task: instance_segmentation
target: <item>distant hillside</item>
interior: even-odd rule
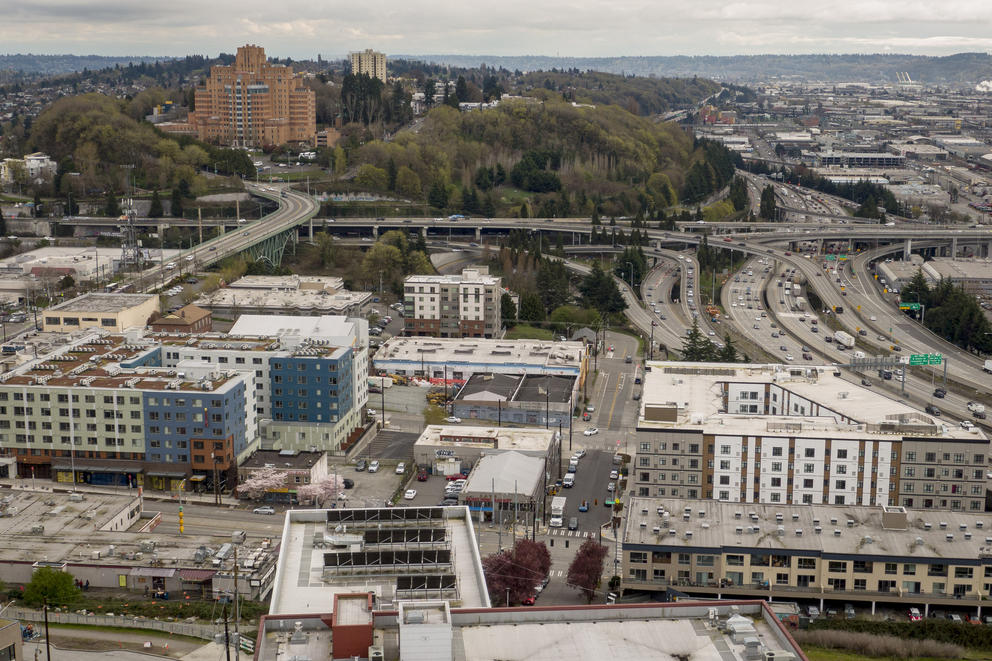
[[[119,66],[126,66],[130,63],[138,64],[172,60],[176,58],[168,57],[144,56],[129,56],[115,57],[91,55],[73,55],[69,54],[53,55],[19,54],[0,55],[0,72],[5,70],[30,75],[60,75],[76,72],[80,72],[86,69],[91,71]]]
[[[394,56],[457,67],[477,67],[482,64],[527,72],[538,71],[579,69],[640,76],[686,77],[697,76],[721,80],[743,81],[768,80],[770,76],[797,77],[808,80],[834,81],[896,82],[896,72],[908,72],[914,81],[933,83],[975,83],[992,77],[992,56],[985,53],[960,53],[943,57],[882,54],[711,56],[659,56],[598,58],[530,56],[440,55]]]

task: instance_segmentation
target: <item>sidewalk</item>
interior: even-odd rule
[[[138,493],[137,489],[121,487],[106,487],[77,483],[74,488],[72,484],[58,483],[47,480],[24,478],[0,478],[0,490],[5,489],[30,491],[38,493],[69,493],[73,491],[96,494],[137,497]],[[178,501],[178,492],[143,489],[142,496],[145,500],[158,501]],[[182,492],[182,503],[215,504],[215,498],[213,494],[188,492]],[[221,495],[221,502],[223,506],[238,506],[240,502],[237,498],[227,495]]]

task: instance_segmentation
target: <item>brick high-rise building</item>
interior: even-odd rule
[[[386,81],[386,57],[384,53],[374,51],[369,48],[363,51],[350,53],[350,61],[353,75],[366,74],[373,78],[379,78],[384,84]]]
[[[238,48],[234,65],[213,65],[209,78],[195,92],[195,111],[190,113],[189,123],[196,127],[199,139],[223,145],[242,147],[257,147],[295,142],[314,143],[316,131],[315,92],[304,85],[302,77],[286,66],[267,63],[263,47],[248,45]]]

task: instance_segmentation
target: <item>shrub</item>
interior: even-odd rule
[[[801,645],[811,645],[819,647],[848,650],[868,657],[890,657],[896,659],[907,659],[924,657],[933,658],[964,658],[964,648],[954,644],[929,640],[908,640],[894,636],[821,629],[819,630],[802,630],[794,632],[794,636]]]
[[[875,636],[889,636],[915,642],[929,640],[957,645],[975,649],[992,650],[992,627],[978,626],[970,624],[952,622],[944,619],[928,618],[920,622],[876,621],[856,619],[846,620],[825,618],[813,621],[810,625],[811,630],[829,629],[868,634]]]

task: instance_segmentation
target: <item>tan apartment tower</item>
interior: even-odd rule
[[[366,74],[373,78],[379,78],[384,84],[386,81],[386,57],[384,53],[374,51],[369,48],[363,51],[350,53],[350,58],[352,73],[356,75],[362,74]]]
[[[247,45],[238,48],[234,65],[214,65],[205,83],[195,91],[195,111],[190,113],[190,123],[196,128],[199,139],[216,144],[238,147],[259,147],[293,142],[314,143],[316,131],[315,93],[304,84],[302,77],[287,66],[267,63],[263,47]]]

